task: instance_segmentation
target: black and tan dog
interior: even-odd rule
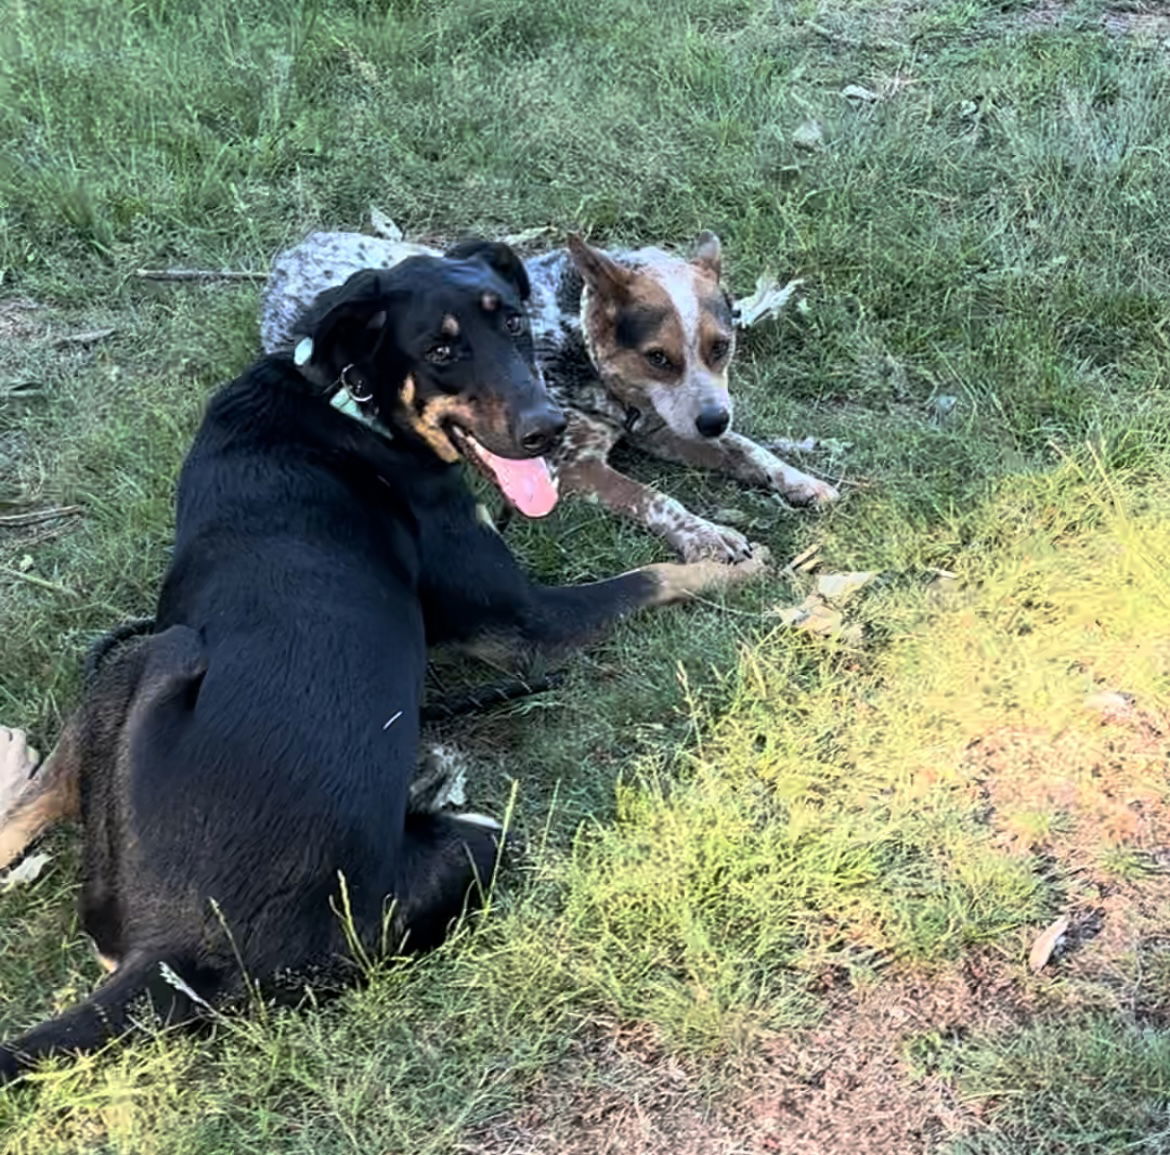
[[[386,272],[363,272],[324,296],[303,325],[296,353],[266,357],[213,397],[180,477],[175,548],[151,633],[110,654],[52,754],[33,777],[0,828],[0,863],[7,863],[53,820],[79,814],[85,839],[82,922],[112,974],[93,996],[0,1048],[0,1080],[12,1078],[42,1055],[93,1048],[129,1025],[135,1004],[148,999],[166,1021],[184,1021],[243,992],[246,976],[274,993],[348,980],[353,956],[434,945],[495,868],[499,826],[481,815],[410,812],[407,795],[417,756],[420,705],[428,642],[524,654],[565,651],[629,612],[751,577],[760,565],[657,565],[588,585],[549,589],[529,582],[496,532],[483,523],[454,463],[470,456],[519,504],[540,507],[550,496],[538,454],[552,447],[564,423],[534,368],[523,267],[505,247],[479,243],[442,257],[417,257]],[[16,733],[5,731],[0,746],[12,764],[28,757]],[[358,421],[329,403],[340,388],[357,407]]]

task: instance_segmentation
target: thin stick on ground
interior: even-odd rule
[[[94,344],[107,339],[117,332],[116,328],[111,327],[97,330],[92,330],[59,336],[52,341],[56,348]]]
[[[59,518],[81,515],[83,511],[82,507],[77,505],[71,505],[41,509],[25,513],[6,515],[0,515],[0,528],[12,528],[28,526]]]
[[[222,269],[218,270],[172,268],[159,270],[145,269],[136,269],[135,276],[141,279],[168,282],[228,280],[255,281],[264,281],[267,277],[267,273],[258,271]]]
[[[20,580],[46,590],[62,594],[75,599],[78,595],[77,592],[65,586],[10,567],[0,566],[0,574]]]

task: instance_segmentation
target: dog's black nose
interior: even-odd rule
[[[567,425],[566,417],[559,409],[542,408],[523,415],[518,423],[516,433],[519,444],[527,452],[535,456],[545,454],[557,445],[563,436]]]
[[[695,422],[697,430],[702,436],[710,438],[718,437],[726,431],[730,422],[730,415],[727,409],[720,407],[708,407],[701,410]]]

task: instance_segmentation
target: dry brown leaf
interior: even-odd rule
[[[1069,929],[1070,923],[1068,916],[1061,916],[1052,923],[1034,940],[1029,953],[1028,962],[1030,970],[1034,973],[1038,973],[1049,961],[1060,941]]]
[[[793,557],[785,568],[790,571],[795,572],[814,569],[818,562],[817,556],[821,548],[821,543],[815,543]]]

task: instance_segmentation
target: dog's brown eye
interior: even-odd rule
[[[709,355],[710,361],[719,362],[725,359],[728,354],[731,345],[725,340],[717,340],[710,345]]]
[[[448,344],[439,344],[431,348],[425,355],[427,360],[433,364],[446,364],[452,359],[453,353],[452,347]]]
[[[511,314],[506,319],[505,324],[506,330],[510,335],[517,336],[523,332],[525,327],[525,322],[522,314]]]
[[[668,355],[663,351],[659,349],[654,349],[646,352],[644,355],[648,363],[656,369],[667,370],[673,368],[672,362]]]

